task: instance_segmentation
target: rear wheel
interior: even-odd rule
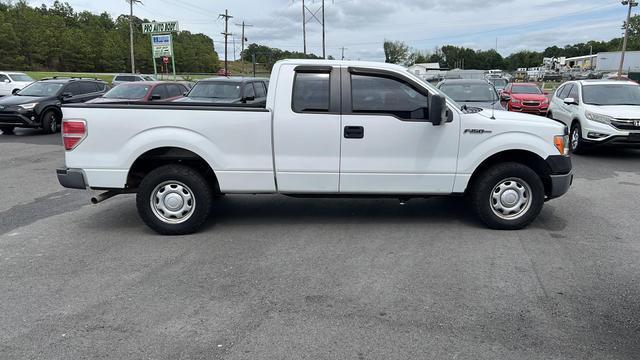
[[[167,235],[180,235],[193,233],[200,229],[210,215],[213,196],[213,191],[203,176],[192,168],[181,165],[166,165],[158,168],[146,175],[140,184],[136,201],[139,214],[145,223],[156,232]]]
[[[1,130],[4,135],[13,134],[14,128],[16,127],[12,126],[0,126],[0,132]]]
[[[542,208],[545,196],[543,183],[540,178],[530,167],[517,163],[503,163],[492,166],[479,176],[471,188],[471,199],[473,207],[479,218],[490,228],[504,230],[514,230],[523,228],[535,220]]]
[[[41,125],[42,123],[42,128],[45,133],[50,134],[56,133],[59,129],[59,120],[57,115],[54,111],[50,110],[43,114],[42,120]]]

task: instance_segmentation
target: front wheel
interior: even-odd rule
[[[57,132],[59,128],[59,120],[55,112],[51,110],[49,110],[43,114],[42,120],[41,122],[43,131],[48,134],[52,134]]]
[[[530,168],[518,163],[504,163],[492,166],[479,176],[471,188],[471,199],[473,207],[478,216],[489,228],[503,230],[515,230],[524,228],[536,219],[542,208],[545,196],[543,183],[539,176]]]
[[[583,154],[586,149],[588,145],[585,142],[582,136],[582,132],[580,124],[576,121],[571,128],[570,137],[570,149],[572,153],[577,154]]]
[[[166,165],[153,170],[143,178],[137,193],[136,203],[139,214],[145,223],[156,232],[166,235],[181,235],[188,234],[198,231],[209,217],[213,196],[213,191],[203,176],[192,168],[181,165]]]

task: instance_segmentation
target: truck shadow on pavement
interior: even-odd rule
[[[216,225],[235,224],[271,224],[276,222],[280,225],[295,224],[375,224],[386,223],[425,224],[449,226],[453,223],[459,223],[473,227],[482,227],[481,223],[475,217],[464,198],[460,197],[436,197],[425,199],[413,199],[400,206],[398,199],[302,199],[276,195],[269,196],[226,196],[216,201],[211,219],[202,231],[209,231]]]

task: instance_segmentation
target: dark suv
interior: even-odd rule
[[[257,106],[265,106],[268,87],[268,79],[245,77],[232,77],[230,78],[222,77],[199,80],[185,96],[174,101],[179,102],[213,103],[222,104],[243,104]]]
[[[0,98],[0,129],[4,134],[11,133],[15,127],[39,128],[48,133],[58,132],[62,118],[61,105],[69,103],[82,103],[101,96],[109,89],[104,81],[93,79],[67,78],[49,78],[32,83],[11,96]]]

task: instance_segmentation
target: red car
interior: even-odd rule
[[[523,112],[541,115],[546,115],[548,111],[549,103],[548,93],[544,92],[534,83],[511,83],[502,91],[501,96],[502,100],[506,102],[508,111]]]
[[[127,82],[116,86],[100,97],[89,101],[86,103],[111,103],[126,102],[171,101],[181,97],[189,90],[187,86],[181,83],[161,81],[142,81],[138,82]]]

